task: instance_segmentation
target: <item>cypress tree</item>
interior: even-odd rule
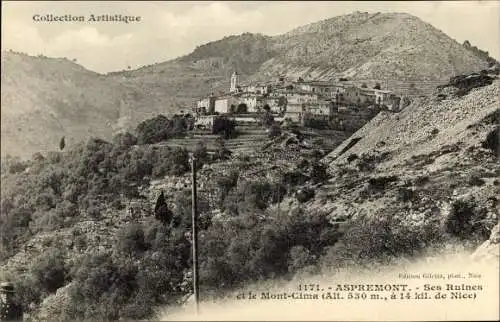
[[[172,214],[168,207],[163,191],[162,191],[157,199],[154,212],[155,214],[155,218],[165,224],[169,223],[172,219]]]

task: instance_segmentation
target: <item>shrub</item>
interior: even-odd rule
[[[268,137],[272,139],[277,137],[281,135],[281,129],[279,125],[278,124],[274,124],[270,126],[269,130]]]
[[[445,214],[444,221],[444,228],[446,232],[463,240],[482,241],[486,239],[489,235],[488,231],[482,221],[485,215],[484,209],[478,209],[475,198],[470,198],[468,199],[459,199],[455,200],[451,203],[449,212]]]
[[[369,178],[368,183],[369,183],[371,187],[378,189],[383,189],[390,183],[399,180],[397,176],[381,176],[379,177],[375,177]]]
[[[117,251],[129,255],[135,255],[142,252],[146,250],[146,245],[145,241],[144,232],[141,225],[132,221],[123,228],[117,232],[117,239],[115,247]]]
[[[347,158],[347,162],[350,163],[355,160],[359,158],[358,157],[357,154],[350,154]]]
[[[499,138],[500,136],[500,127],[496,127],[495,129],[489,132],[486,139],[482,144],[483,148],[491,150],[494,154],[498,156],[500,152]]]
[[[234,171],[232,171],[226,175],[216,177],[216,185],[220,192],[219,205],[222,206],[223,202],[227,196],[230,191],[237,186],[238,178],[239,177],[238,172]]]
[[[45,292],[52,293],[64,285],[68,278],[68,270],[65,265],[63,254],[58,249],[52,248],[45,251],[44,254],[37,258],[32,266],[31,271],[35,279],[40,286],[41,290]]]
[[[137,139],[139,144],[152,144],[166,140],[171,137],[179,134],[179,132],[174,132],[179,130],[178,126],[174,127],[174,123],[180,121],[172,121],[163,115],[159,115],[155,117],[144,121],[139,124],[136,129],[137,135]]]
[[[222,134],[225,139],[227,139],[232,138],[236,136],[236,124],[234,120],[231,120],[226,117],[217,117],[214,121],[212,132],[214,134]]]
[[[248,113],[248,108],[246,104],[244,103],[239,104],[236,108],[236,114],[243,114]]]
[[[348,226],[339,244],[335,246],[335,250],[339,255],[336,259],[347,263],[352,260],[360,264],[368,264],[372,265],[375,262],[391,262],[398,259],[401,255],[412,256],[418,255],[429,243],[438,242],[440,234],[437,232],[435,223],[431,222],[428,223],[424,221],[416,223],[403,216],[395,215],[400,212],[400,209],[385,209],[375,213],[369,214],[361,213],[352,219]]]
[[[15,160],[15,159],[9,162],[9,173],[13,174],[21,172],[25,170],[28,166],[28,164],[19,160]]]
[[[128,132],[123,132],[125,133],[120,133],[114,136],[113,139],[113,143],[118,146],[121,147],[129,147],[133,145],[137,144],[138,139],[132,134]]]
[[[301,269],[307,266],[308,266],[311,261],[311,257],[310,253],[308,249],[301,245],[296,245],[298,246],[293,246],[290,250],[289,255],[288,270],[291,272],[296,272]]]
[[[309,177],[305,175],[300,171],[288,171],[283,174],[281,181],[286,185],[290,187],[301,185],[305,183],[309,178]]]
[[[206,145],[202,142],[200,142],[202,141],[198,142],[193,152],[193,156],[196,160],[196,165],[198,169],[202,167],[203,165],[209,161],[209,157]]]
[[[313,162],[311,166],[310,177],[313,182],[313,183],[317,183],[322,182],[328,179],[329,175],[327,171],[327,166],[321,162],[317,161],[318,162]]]
[[[315,193],[313,189],[307,188],[303,188],[299,190],[298,190],[296,194],[296,197],[299,202],[303,203],[308,201],[314,197]]]
[[[220,160],[227,160],[230,156],[232,154],[230,150],[228,150],[225,146],[224,140],[222,138],[218,138],[216,142],[216,146],[217,152],[216,150],[217,158]]]
[[[469,185],[474,186],[481,186],[485,184],[485,182],[479,175],[475,174],[470,174],[467,180]]]
[[[398,187],[397,199],[398,201],[407,202],[415,200],[418,195],[414,190],[403,187],[399,188]]]
[[[264,126],[268,127],[274,124],[274,118],[272,114],[268,111],[265,111],[265,112],[261,114],[261,121]]]

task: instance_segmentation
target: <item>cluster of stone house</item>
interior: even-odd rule
[[[229,92],[219,96],[212,95],[199,99],[196,104],[195,111],[197,115],[212,115],[256,113],[260,111],[267,105],[272,113],[278,114],[284,118],[299,122],[306,116],[310,117],[327,118],[331,116],[340,108],[345,108],[351,106],[368,106],[372,105],[383,106],[390,110],[399,110],[400,99],[390,91],[358,87],[348,82],[318,81],[305,81],[301,79],[294,81],[288,82],[282,77],[274,82],[267,82],[263,84],[238,84],[238,73],[232,73]]]

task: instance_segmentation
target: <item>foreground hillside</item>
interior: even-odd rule
[[[400,113],[381,113],[351,137],[338,145],[344,138],[341,133],[328,137],[339,147],[326,157],[321,151],[321,144],[296,131],[285,131],[251,151],[229,156],[220,144],[220,152],[210,157],[202,145],[194,149],[199,161],[200,273],[202,299],[211,300],[253,282],[352,267],[366,266],[436,255],[442,249],[472,252],[485,241],[481,249],[493,249],[492,266],[499,261],[494,247],[498,242],[498,202],[500,169],[498,158],[499,83],[496,79],[492,84],[458,93],[452,86],[444,87],[432,97],[416,101]],[[40,155],[29,161],[3,164],[1,193],[2,279],[13,281],[19,291],[17,299],[30,315],[48,320],[89,319],[140,319],[153,317],[158,307],[170,309],[184,302],[191,293],[189,156],[185,149],[167,146],[172,133],[159,139],[149,129],[154,121],[147,121],[137,138],[130,134],[120,134],[110,142],[94,138],[67,151]],[[163,127],[177,129],[174,123]],[[156,121],[168,122],[163,116]]]
[[[347,238],[347,243],[363,243],[366,249],[358,248],[359,255],[371,257],[372,253],[383,252],[389,254],[395,251],[405,256],[417,253],[435,242],[439,245],[454,240],[464,244],[472,252],[477,245],[491,236],[498,243],[498,229],[500,184],[499,141],[500,112],[499,107],[500,84],[497,79],[492,85],[473,89],[463,97],[451,95],[443,100],[437,98],[445,88],[437,92],[437,96],[429,97],[414,102],[400,113],[394,114],[382,112],[323,159],[333,177],[310,204],[310,209],[320,209],[334,214],[339,211],[354,223],[353,232],[364,233],[364,241]],[[392,248],[385,250],[387,239],[392,240]],[[497,250],[492,262],[497,261],[499,255]],[[379,228],[370,232],[372,224]],[[496,224],[495,233],[491,231]]]

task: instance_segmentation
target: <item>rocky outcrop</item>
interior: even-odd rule
[[[485,261],[499,264],[498,263],[500,260],[500,224],[498,224],[492,229],[491,233],[490,238],[481,245],[472,255],[472,259],[479,261]]]

